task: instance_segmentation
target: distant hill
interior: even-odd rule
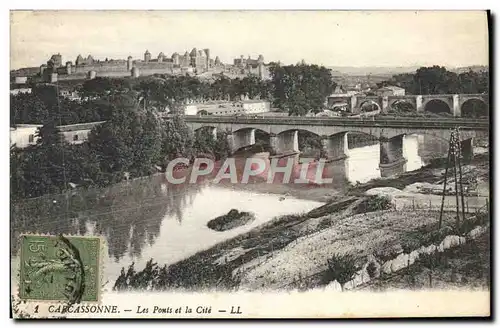
[[[489,66],[481,65],[476,65],[472,66],[462,67],[450,69],[450,71],[454,72],[458,74],[462,73],[467,72],[470,70],[475,71],[473,72],[489,71]]]
[[[347,66],[343,67],[335,66],[329,66],[328,68],[332,70],[332,75],[352,75],[356,76],[365,75],[377,75],[379,76],[384,75],[391,76],[395,74],[410,73],[415,71],[421,66],[399,67],[351,67]]]
[[[346,76],[344,75],[353,76],[373,75],[380,76],[390,76],[398,74],[408,73],[412,73],[422,66],[395,67],[376,67],[378,66],[368,67],[330,66],[326,68],[332,69],[332,75],[335,76]],[[459,74],[460,73],[469,71],[471,69],[477,72],[487,70],[490,68],[488,66],[480,65],[473,65],[475,66],[459,67],[447,67],[448,70]]]

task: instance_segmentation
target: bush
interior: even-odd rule
[[[387,196],[381,196],[376,195],[368,197],[364,200],[355,208],[354,213],[358,214],[360,213],[364,213],[377,211],[386,210],[393,208],[393,205],[390,198]]]
[[[331,226],[332,223],[330,218],[326,217],[327,218],[323,218],[320,222],[318,226],[318,227],[320,230],[325,229]]]
[[[358,269],[355,263],[355,258],[350,254],[343,254],[345,255],[338,254],[334,254],[331,258],[327,260],[328,268],[328,272],[329,281],[333,281],[335,280],[341,284],[342,289],[344,284],[353,279],[355,274]]]

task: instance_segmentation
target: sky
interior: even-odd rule
[[[383,67],[394,67],[438,65],[449,67],[459,67],[488,64],[488,30],[486,13],[479,11],[298,11],[40,11],[36,12],[12,11],[11,16],[11,69],[44,64],[55,53],[61,53],[64,62],[74,61],[79,53],[86,57],[89,53],[96,59],[124,59],[130,55],[134,58],[143,58],[144,51],[149,50],[154,59],[160,51],[169,56],[174,52],[183,53],[195,47],[199,49],[210,48],[212,57],[219,56],[222,62],[229,63],[241,55],[255,57],[262,53],[266,62],[279,61],[285,64],[294,64],[303,59],[307,62],[326,66]]]

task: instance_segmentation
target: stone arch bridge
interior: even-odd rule
[[[330,108],[334,108],[337,103],[347,103],[348,107],[352,113],[357,113],[361,112],[361,107],[365,104],[369,103],[374,104],[384,113],[393,108],[396,103],[404,102],[410,105],[417,112],[421,112],[428,111],[431,103],[439,102],[444,104],[448,107],[449,113],[453,114],[453,116],[461,116],[463,107],[465,103],[472,100],[476,100],[481,102],[488,106],[489,104],[489,94],[438,94],[434,95],[413,95],[391,96],[376,96],[354,95],[350,96],[346,95],[333,95],[327,98],[327,106]]]
[[[323,149],[329,160],[334,161],[349,158],[348,133],[359,133],[371,135],[379,140],[381,152],[381,161],[380,166],[389,176],[394,166],[404,165],[403,150],[404,135],[415,134],[429,135],[440,139],[449,140],[453,129],[459,128],[464,157],[472,158],[473,154],[473,137],[487,137],[489,133],[489,120],[454,119],[428,119],[360,118],[321,118],[271,117],[264,118],[236,117],[212,117],[186,116],[185,121],[192,130],[207,129],[215,135],[217,130],[229,132],[228,140],[233,152],[239,149],[255,144],[255,130],[262,130],[269,135],[269,143],[274,152],[279,155],[295,154],[299,153],[298,136],[299,131],[307,131],[321,137]]]

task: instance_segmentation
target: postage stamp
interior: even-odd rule
[[[95,302],[99,301],[100,275],[100,259],[101,239],[97,237],[74,237],[35,235],[21,235],[19,298],[25,300],[50,301],[62,301],[72,304],[84,301]]]

